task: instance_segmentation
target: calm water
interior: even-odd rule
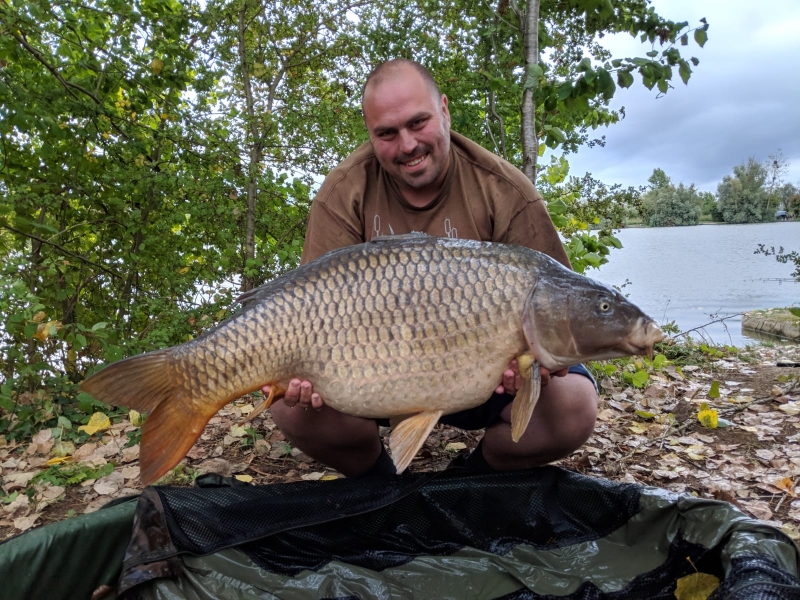
[[[800,307],[800,285],[791,279],[793,264],[781,264],[772,257],[753,254],[759,243],[791,250],[800,250],[800,221],[749,225],[702,225],[690,227],[638,228],[621,230],[617,235],[624,247],[620,250],[613,250],[608,264],[589,272],[589,276],[616,286],[630,282],[622,291],[659,323],[675,321],[683,332],[704,325],[718,318],[751,310],[795,305]],[[707,325],[697,335],[717,343],[741,346],[754,343],[754,339],[742,333],[740,317],[733,317],[721,323]]]

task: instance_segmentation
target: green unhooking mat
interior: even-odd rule
[[[4,598],[89,598],[93,589],[113,581],[121,598],[168,599],[316,599],[320,598],[509,599],[675,599],[677,586],[695,583],[697,571],[713,583],[702,596],[677,592],[682,599],[746,600],[800,599],[797,548],[782,532],[749,518],[729,504],[587,477],[553,467],[525,471],[476,475],[453,469],[442,473],[269,485],[202,488],[147,488],[139,499],[134,516],[131,502],[36,530],[0,544],[0,595]]]

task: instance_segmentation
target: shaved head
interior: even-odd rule
[[[410,71],[417,73],[422,79],[434,98],[438,99],[441,95],[439,88],[429,71],[423,66],[417,62],[407,59],[399,58],[383,62],[370,72],[362,89],[362,113],[363,111],[363,99],[369,87],[376,86],[386,81],[402,76]]]

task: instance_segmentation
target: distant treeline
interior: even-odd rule
[[[733,223],[756,223],[773,221],[779,218],[795,218],[800,215],[800,186],[784,182],[783,178],[788,170],[788,162],[779,151],[763,163],[751,158],[747,162],[733,168],[733,174],[725,176],[718,185],[716,194],[698,191],[694,185],[674,184],[662,169],[656,168],[648,180],[649,186],[639,206],[631,212],[629,223],[640,222],[645,225],[656,227],[667,226],[695,225],[702,221]]]

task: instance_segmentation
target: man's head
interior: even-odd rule
[[[440,94],[438,87],[426,69],[417,63],[402,58],[381,64],[369,76],[364,86],[362,101],[362,110],[373,148],[379,163],[402,187],[417,193],[436,192],[443,181],[449,164],[450,137],[449,133],[450,119],[446,97]]]

